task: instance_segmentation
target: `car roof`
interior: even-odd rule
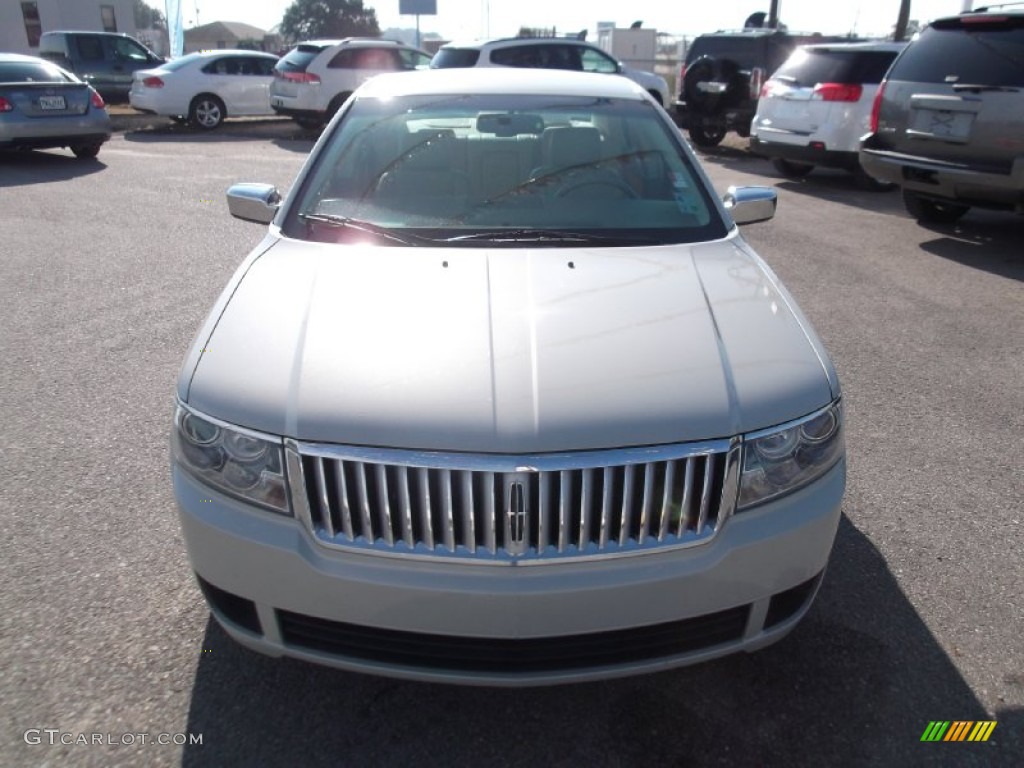
[[[541,45],[554,44],[567,44],[593,48],[599,47],[591,43],[574,37],[570,38],[548,37],[505,37],[507,38],[478,39],[461,42],[454,41],[444,44],[442,48],[454,48],[467,49],[471,48],[480,49],[491,47],[507,47],[524,44],[537,44]]]
[[[399,46],[412,47],[398,41],[390,39],[359,37],[350,37],[339,39],[325,39],[305,40],[295,43],[293,48],[304,45],[324,47],[331,47],[344,44],[357,46],[366,45],[376,45]]]
[[[643,87],[628,78],[610,77],[603,74],[551,69],[489,68],[459,68],[455,69],[436,69],[378,75],[367,81],[359,90],[360,97],[381,98],[412,95],[459,94],[555,95],[638,100],[649,98]]]
[[[0,53],[0,62],[26,62],[43,63],[52,65],[53,63],[39,57],[14,53]]]
[[[203,57],[224,56],[222,55],[237,56],[259,56],[277,59],[280,58],[275,54],[263,51],[248,50],[242,49],[205,49],[185,55],[194,55]]]
[[[813,43],[800,46],[801,48],[809,50],[844,51],[884,51],[899,52],[909,43],[905,42],[881,41],[866,41],[864,42],[840,43]]]

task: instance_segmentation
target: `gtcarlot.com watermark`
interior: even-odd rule
[[[166,733],[130,732],[118,734],[110,733],[73,733],[50,728],[35,729],[27,729],[22,736],[27,745],[108,746],[159,745],[195,746],[203,744],[203,734],[181,733]]]

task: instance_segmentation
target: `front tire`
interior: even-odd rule
[[[956,222],[969,210],[969,206],[939,201],[924,197],[915,192],[903,189],[903,202],[909,214],[920,222],[938,224],[950,224]]]
[[[205,130],[211,130],[220,126],[226,116],[226,109],[220,98],[210,94],[201,94],[192,100],[189,111],[189,120],[192,125]]]
[[[813,164],[808,164],[795,162],[781,158],[774,158],[771,163],[775,169],[786,178],[792,180],[797,180],[802,179],[809,175],[814,168]]]
[[[100,151],[101,145],[100,143],[94,143],[92,144],[77,144],[70,147],[71,150],[76,157],[82,159],[91,159],[96,157]]]
[[[688,132],[691,140],[699,147],[710,148],[717,146],[724,139],[726,132],[725,128],[715,127],[691,127]]]

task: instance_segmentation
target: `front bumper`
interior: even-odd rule
[[[175,466],[172,476],[189,557],[217,620],[239,643],[272,656],[284,655],[350,670],[414,679],[487,685],[524,685],[572,682],[649,672],[702,661],[738,651],[753,651],[783,638],[802,617],[813,598],[834,541],[845,482],[845,462],[841,462],[818,481],[790,495],[734,516],[709,543],[687,549],[616,558],[526,566],[428,561],[330,550],[316,543],[298,520],[259,510],[212,490]]]
[[[858,159],[866,172],[875,179],[896,184],[906,189],[934,199],[971,205],[1024,212],[1024,156],[1017,157],[1007,173],[936,160],[883,149],[874,134],[869,134],[862,142]]]

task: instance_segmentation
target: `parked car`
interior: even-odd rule
[[[102,97],[90,86],[82,82],[74,75],[41,58],[0,52],[0,149],[33,149],[67,147],[79,158],[94,158],[112,133],[111,124]]]
[[[827,37],[820,35],[797,35],[771,28],[747,28],[740,30],[715,32],[698,36],[689,47],[677,81],[677,97],[673,106],[673,114],[678,125],[687,130],[692,142],[701,147],[713,147],[719,144],[731,130],[743,137],[749,137],[761,89],[768,77],[782,65],[797,46],[802,44],[850,41],[850,38]]]
[[[768,645],[788,633],[807,611],[822,578],[839,520],[845,470],[840,384],[822,344],[777,278],[743,239],[735,224],[771,218],[777,198],[770,188],[731,188],[722,202],[671,119],[644,89],[628,79],[585,73],[481,68],[381,75],[358,89],[315,147],[285,201],[270,185],[246,184],[228,190],[230,211],[241,218],[271,223],[268,235],[236,271],[203,325],[181,368],[173,428],[173,485],[189,557],[213,614],[233,638],[258,651],[378,674],[450,682],[515,685],[563,682],[654,671]]]
[[[269,100],[269,90],[278,57],[271,54],[244,50],[212,50],[183,56],[154,69],[140,70],[135,73],[129,100],[132,107],[139,111],[170,116],[181,123],[187,121],[200,128],[207,129],[218,128],[226,117],[273,115]]]
[[[804,178],[817,166],[846,169],[856,175],[863,185],[873,189],[891,189],[893,185],[880,183],[864,173],[858,159],[860,138],[868,131],[874,97],[887,70],[906,43],[871,42],[800,46],[766,82],[761,93],[751,131],[751,148],[755,153],[771,158],[776,169],[789,179]]]
[[[860,161],[866,171],[878,180],[901,185],[907,211],[924,222],[950,223],[960,218],[973,206],[1024,213],[1024,9],[995,6],[988,10],[972,11],[934,21],[897,58],[876,96],[869,132],[861,146]]]
[[[654,73],[627,67],[599,47],[580,40],[568,38],[529,38],[517,37],[478,42],[449,43],[440,47],[431,62],[431,68],[457,68],[487,66],[500,66],[526,68],[560,69],[623,75],[643,86],[658,103],[664,106],[669,103],[669,89],[664,78]]]
[[[316,129],[328,122],[352,93],[367,79],[381,73],[429,68],[431,55],[426,51],[394,41],[371,38],[348,38],[341,40],[326,40],[302,42],[294,47],[277,63],[270,91],[270,105],[276,113],[290,117],[305,128]]]
[[[155,67],[165,61],[137,40],[125,34],[85,31],[52,31],[41,34],[38,55],[74,73],[85,82],[91,85],[108,101],[126,101],[132,84],[133,74],[136,70]]]

